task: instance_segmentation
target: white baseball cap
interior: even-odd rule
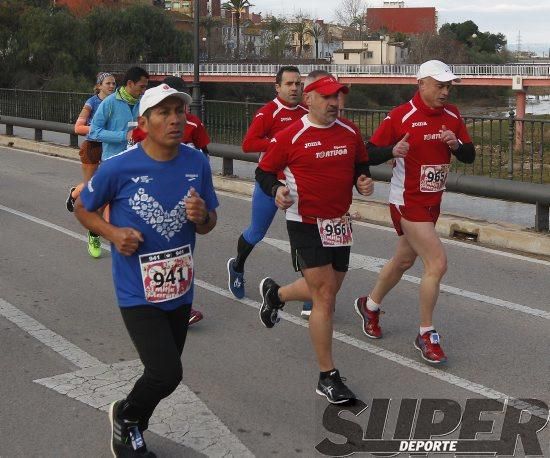
[[[192,99],[190,95],[186,93],[177,91],[177,90],[163,83],[153,88],[146,90],[140,101],[139,114],[141,117],[146,110],[157,105],[166,98],[172,96],[180,98],[186,105],[191,105]]]
[[[431,77],[436,80],[442,82],[446,82],[453,81],[460,82],[460,78],[455,75],[451,70],[448,65],[438,60],[431,60],[427,61],[420,65],[418,72],[416,76],[417,80],[419,80],[427,77]]]

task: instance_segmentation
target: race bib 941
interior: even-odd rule
[[[434,165],[421,165],[420,182],[420,192],[438,192],[444,190],[450,165],[448,164],[438,164]]]
[[[153,303],[165,302],[182,296],[190,290],[193,280],[193,261],[190,244],[181,247],[169,250],[141,255],[139,256],[139,260],[145,296],[146,300]]]
[[[317,223],[323,247],[332,247],[351,246],[353,243],[353,239],[351,221],[349,214],[340,218],[326,219],[317,218]]]

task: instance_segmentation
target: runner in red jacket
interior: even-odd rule
[[[308,110],[300,104],[302,97],[302,85],[301,78],[298,68],[293,66],[282,66],[276,76],[275,89],[277,93],[277,97],[259,109],[249,127],[243,140],[242,148],[245,153],[259,152],[263,153],[267,150],[274,135],[292,124],[306,114]],[[277,211],[274,199],[271,195],[263,192],[260,186],[256,183],[252,198],[251,222],[239,237],[237,244],[237,256],[229,259],[227,263],[228,277],[228,287],[235,297],[242,298],[245,294],[244,266],[246,261],[256,244],[262,240],[267,232]],[[302,308],[302,316],[309,317],[311,310],[311,302],[305,302]],[[282,172],[278,178],[284,179]]]
[[[371,338],[381,338],[382,332],[379,324],[380,304],[389,291],[398,283],[405,271],[411,267],[418,256],[423,260],[424,270],[420,286],[420,329],[414,344],[425,361],[434,364],[446,362],[447,358],[440,345],[440,338],[433,325],[433,314],[439,292],[440,282],[447,269],[446,253],[435,229],[452,154],[461,162],[472,163],[475,159],[475,150],[459,112],[456,106],[446,103],[453,81],[460,81],[443,62],[432,60],[422,64],[417,75],[418,91],[410,101],[392,110],[373,135],[367,146],[374,163],[377,155],[385,155],[390,149],[395,158],[389,196],[391,217],[396,231],[400,237],[395,254],[383,268],[371,293],[355,300],[355,308],[362,320],[364,333]]]
[[[280,286],[268,276],[261,281],[260,290],[263,300],[260,310],[260,321],[268,328],[272,328],[278,320],[278,312],[288,300],[314,300],[309,322],[310,336],[317,356],[320,372],[316,392],[336,404],[349,402],[355,399],[355,395],[344,383],[334,365],[332,354],[333,319],[336,297],[348,269],[351,245],[353,241],[349,212],[354,184],[362,195],[370,195],[373,190],[373,183],[370,177],[367,152],[360,133],[354,123],[337,117],[339,92],[348,93],[347,87],[339,83],[325,71],[319,70],[309,73],[305,83],[304,100],[310,111],[290,127],[275,135],[256,171],[256,179],[265,193],[274,196],[277,207],[286,210],[287,225],[294,269],[304,276],[290,285]],[[277,180],[277,175],[284,170],[286,185]]]

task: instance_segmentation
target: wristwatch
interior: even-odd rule
[[[207,213],[205,217],[204,222],[199,225],[205,225],[209,223],[211,218],[210,219],[210,214],[207,210]]]

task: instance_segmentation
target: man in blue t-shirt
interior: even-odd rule
[[[180,143],[186,122],[185,109],[192,99],[188,95],[162,84],[146,91],[141,100],[138,123],[147,136],[143,142],[103,162],[94,176],[84,188],[75,206],[75,214],[83,226],[111,241],[113,264],[112,269],[116,295],[124,322],[145,369],[126,399],[114,402],[109,411],[112,428],[111,447],[115,456],[154,456],[146,447],[142,435],[154,410],[160,401],[175,390],[182,378],[181,354],[184,346],[193,296],[194,265],[193,254],[196,233],[206,234],[216,226],[218,201],[213,186],[210,165],[203,153]],[[110,203],[110,222],[106,222],[96,210]]]

